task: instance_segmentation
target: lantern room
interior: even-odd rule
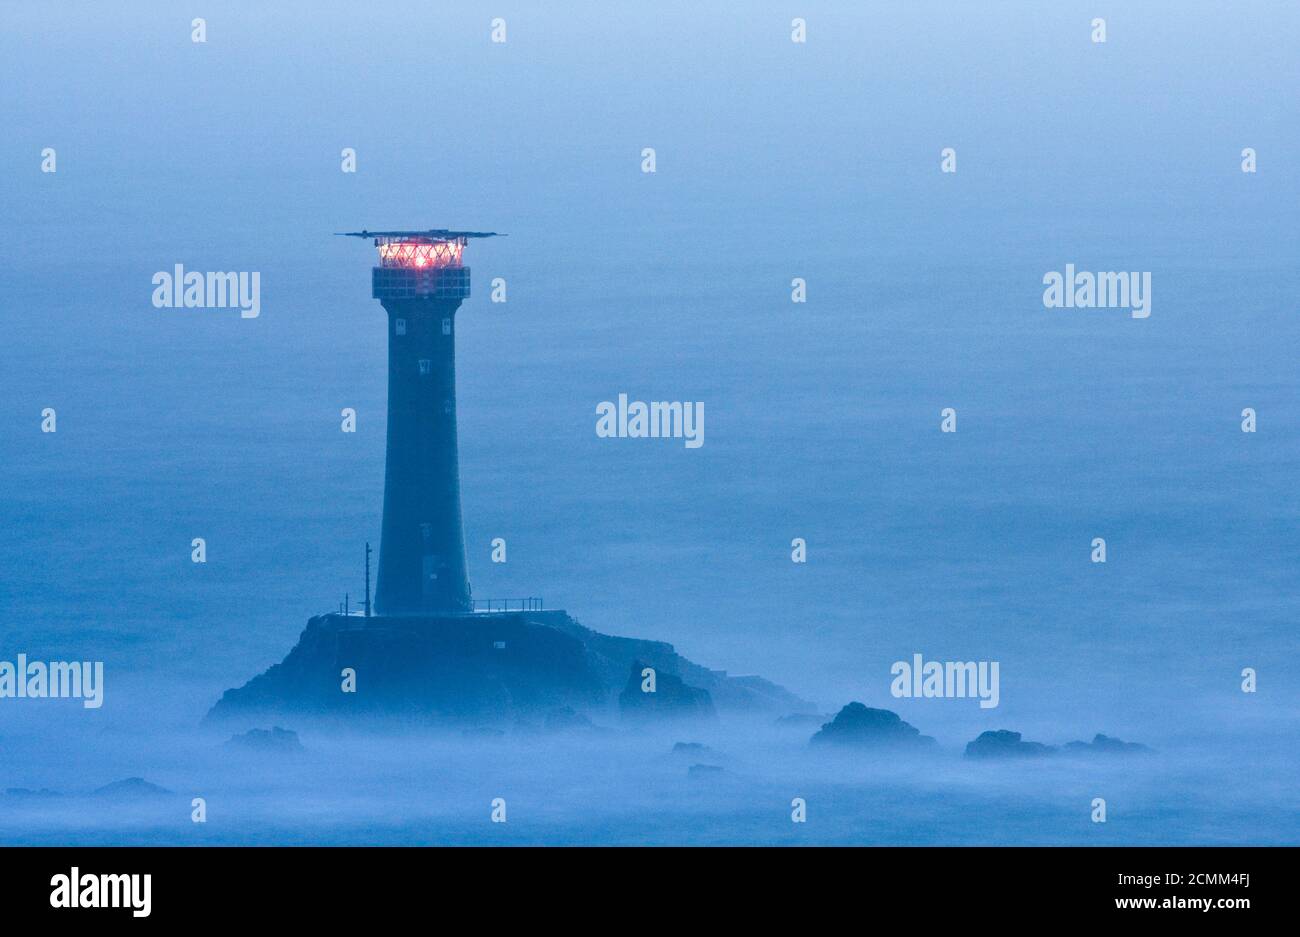
[[[412,268],[416,269],[460,267],[466,240],[462,237],[446,240],[381,238],[374,239],[379,251],[380,266],[388,268]]]

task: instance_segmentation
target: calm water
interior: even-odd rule
[[[1112,15],[1105,46],[1088,42],[1088,7],[1021,3],[975,12],[940,3],[873,15],[813,5],[807,46],[792,45],[784,6],[677,10],[613,24],[597,5],[507,11],[509,43],[488,43],[486,13],[395,5],[356,14],[211,5],[207,44],[190,43],[187,17],[165,7],[5,10],[0,51],[5,262],[0,269],[0,658],[103,659],[107,704],[0,700],[0,787],[49,787],[74,794],[135,774],[178,792],[176,823],[148,808],[89,819],[74,803],[0,806],[4,841],[386,841],[1285,842],[1298,841],[1297,472],[1299,457],[1295,88],[1300,17],[1289,4],[1257,4],[1225,23],[1183,3]],[[728,725],[712,743],[734,761],[726,779],[701,788],[666,753],[674,738],[526,741],[494,747],[306,737],[303,760],[235,765],[193,727],[219,694],[282,658],[310,616],[362,592],[362,543],[379,539],[385,398],[383,313],[369,295],[370,248],[332,231],[442,224],[510,233],[468,249],[476,290],[458,320],[461,457],[471,579],[478,597],[539,595],[599,631],[665,639],[700,664],[772,678],[831,712],[853,699],[893,709],[942,743],[943,757],[890,770],[806,756],[802,736]],[[969,767],[958,758],[964,742],[993,727],[1055,744],[1101,732],[1151,744],[1162,754],[1137,766]],[[889,697],[889,665],[912,657],[1001,661],[1001,706]],[[706,403],[706,444],[596,438],[594,406],[618,395]],[[263,314],[152,308],[150,277],[173,267],[261,271]],[[1152,314],[1042,307],[1042,275],[1070,263],[1081,269],[1152,271]],[[191,790],[227,803],[223,823],[189,824]],[[513,790],[509,836],[486,824],[486,802]],[[792,832],[790,797],[807,796],[815,823]],[[1091,796],[1112,804],[1106,827],[1086,822]],[[359,411],[357,434],[339,433],[340,408]],[[208,564],[190,563],[190,538],[207,538]],[[942,146],[958,149],[957,174],[938,171]],[[958,410],[958,434],[939,433],[940,409]],[[508,540],[509,563],[489,563],[491,538]],[[1259,671],[1258,694],[1238,691],[1243,666]],[[341,147],[357,148],[359,172],[339,172]],[[807,278],[808,303],[788,302],[793,276]],[[1259,151],[1258,174],[1238,171],[1244,146]],[[39,433],[41,408],[58,410],[58,433]],[[1094,536],[1107,538],[1108,563],[1087,561]],[[790,563],[791,538],[808,540],[808,564]],[[57,148],[58,173],[38,172],[44,146]],[[508,280],[508,303],[487,301],[495,276]],[[1258,433],[1239,432],[1243,407],[1259,412]],[[656,174],[638,171],[644,146],[657,150]]]

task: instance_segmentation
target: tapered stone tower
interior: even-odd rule
[[[388,319],[388,403],[385,484],[375,610],[379,616],[442,616],[470,613],[473,609],[465,556],[458,458],[455,365],[456,311],[470,294],[470,269],[461,263],[468,238],[495,236],[489,232],[430,231],[351,232],[347,235],[372,239],[379,252],[379,265],[373,269],[373,296],[382,303]]]

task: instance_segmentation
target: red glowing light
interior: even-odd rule
[[[445,241],[422,242],[412,241],[398,241],[378,244],[381,266],[388,267],[443,268],[460,267],[464,244],[464,239]]]

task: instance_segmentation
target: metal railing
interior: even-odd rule
[[[528,597],[513,599],[473,599],[471,611],[477,612],[539,611],[543,609],[543,601],[541,597]]]
[[[470,611],[476,613],[521,612],[545,610],[542,597],[525,597],[523,598],[491,599],[472,599]],[[324,613],[352,618],[365,618],[364,606],[351,605],[350,600],[346,599],[336,607]]]

